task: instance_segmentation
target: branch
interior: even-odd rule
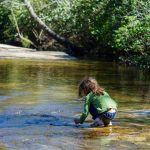
[[[24,37],[21,33],[18,25],[17,20],[13,11],[13,9],[11,9],[11,12],[15,25],[19,38],[24,41],[29,43],[35,47],[37,47],[32,41]]]
[[[83,53],[84,49],[81,47],[79,47],[75,45],[70,42],[65,38],[61,36],[60,36],[48,27],[36,14],[33,9],[29,1],[27,0],[23,0],[28,11],[29,11],[30,15],[38,24],[50,37],[54,39],[59,43],[69,50],[70,50],[76,55],[83,55]]]

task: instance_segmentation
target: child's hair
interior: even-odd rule
[[[84,93],[84,95],[86,95],[90,93],[91,92],[95,95],[103,95],[104,89],[101,87],[99,85],[95,78],[91,77],[84,77],[81,81],[79,85],[79,96],[82,97]]]

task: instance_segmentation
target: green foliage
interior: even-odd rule
[[[0,3],[0,23],[1,37],[0,42],[7,43],[16,43],[26,47],[28,47],[30,46],[32,42],[26,37],[29,37],[32,33],[32,31],[35,26],[35,24],[34,22],[29,15],[26,9],[24,9],[24,7],[23,2],[22,4],[20,0],[16,0],[12,1],[10,0],[6,0],[2,3]]]
[[[12,35],[16,33],[14,31],[11,27],[11,21],[9,20],[10,10],[1,5],[0,6],[0,42],[1,42],[5,43],[10,41],[15,37]],[[11,32],[12,34],[9,33]]]
[[[140,5],[140,8],[136,8],[136,12],[135,9],[130,12],[130,15],[122,17],[121,23],[119,28],[115,31],[114,36],[114,44],[116,48],[117,49],[121,51],[138,53],[144,55],[142,54],[148,53],[149,46],[148,44],[149,38],[148,33],[149,35],[150,26],[149,28],[150,22],[150,16],[148,12],[148,3],[149,2],[145,3],[141,1],[136,1],[136,4]],[[140,13],[141,9],[143,9],[142,12],[141,11]],[[145,12],[144,10],[145,8]]]
[[[150,7],[150,2],[147,0],[29,0],[38,16],[53,30],[57,33],[66,37],[79,45],[91,47],[93,53],[99,49],[99,53],[103,52],[103,48],[106,48],[105,54],[107,55],[109,53],[119,55],[128,55],[145,56],[150,55],[149,45],[150,15],[149,9]],[[4,42],[15,41],[18,37],[18,33],[11,11],[12,9],[14,13],[21,35],[30,41],[29,44],[34,45],[44,47],[45,43],[50,43],[51,38],[49,41],[46,37],[36,24],[33,19],[31,19],[29,14],[23,4],[21,0],[5,0],[5,3],[0,3],[0,42]],[[23,46],[30,46],[27,43]]]

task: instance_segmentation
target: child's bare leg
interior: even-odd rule
[[[110,121],[109,126],[112,126],[112,121]]]
[[[95,122],[89,126],[94,127],[102,126],[104,124],[102,120],[99,119],[101,118],[97,118],[93,121]]]
[[[110,126],[112,126],[112,124],[111,120],[107,119],[103,119],[103,122],[105,127]]]

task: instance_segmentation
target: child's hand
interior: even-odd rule
[[[74,120],[75,124],[79,124],[80,123],[80,119],[76,118]]]

